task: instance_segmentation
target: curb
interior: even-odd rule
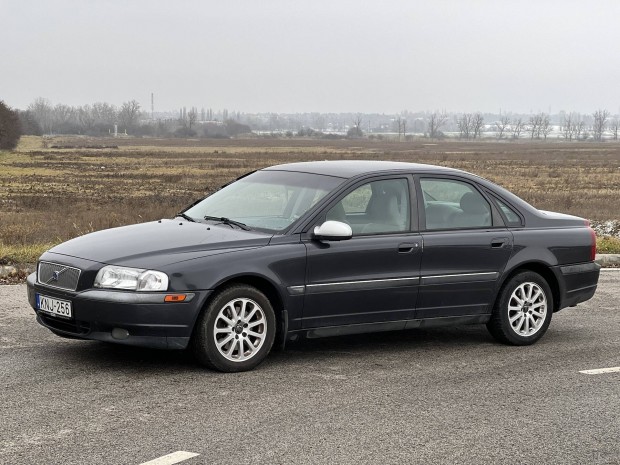
[[[616,267],[620,266],[620,254],[597,254],[595,261],[604,267]]]
[[[24,277],[36,270],[36,264],[26,264],[24,265],[0,265],[0,279],[16,278],[20,277],[20,275]],[[597,254],[595,261],[603,267],[620,267],[620,254]]]

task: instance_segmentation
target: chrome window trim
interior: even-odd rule
[[[422,279],[437,278],[453,277],[462,276],[470,276],[491,275],[496,275],[499,273],[495,272],[480,272],[478,273],[459,273],[455,274],[439,275],[434,275],[422,276]]]
[[[420,284],[437,284],[448,282],[461,278],[466,278],[466,281],[473,281],[477,278],[487,277],[498,280],[500,273],[496,272],[479,272],[477,273],[469,273],[438,275],[432,275],[417,277],[391,278],[370,280],[363,280],[312,284],[288,286],[287,289],[290,295],[301,295],[307,293],[320,293],[334,291],[361,290],[370,290],[389,287],[404,286]],[[439,281],[434,283],[427,281]],[[372,286],[375,284],[379,286]]]
[[[342,285],[359,284],[372,283],[385,282],[400,281],[413,280],[419,280],[419,277],[408,277],[404,278],[393,278],[370,280],[364,280],[352,281],[338,282],[328,283],[310,284],[305,287],[311,287],[334,286]]]
[[[447,274],[445,275],[428,275],[421,278],[422,282],[421,283],[422,285],[445,284],[463,282],[474,282],[480,280],[496,280],[500,277],[500,272],[479,272],[477,273]]]
[[[369,280],[365,280],[337,282],[310,284],[303,286],[289,286],[287,289],[290,295],[315,294],[321,293],[345,291],[364,290],[372,290],[393,287],[400,287],[414,285],[419,285],[420,277],[405,277],[403,278],[393,278]]]

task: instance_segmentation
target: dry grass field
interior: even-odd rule
[[[437,164],[461,169],[478,174],[507,188],[539,208],[574,214],[594,220],[620,220],[620,145],[609,143],[554,143],[472,142],[450,141],[430,143],[424,141],[402,142],[355,140],[248,139],[244,140],[126,139],[89,139],[77,137],[60,137],[54,138],[24,137],[15,152],[0,152],[0,263],[33,261],[42,250],[53,244],[94,230],[171,216],[192,201],[213,191],[219,186],[244,173],[270,165],[295,161],[351,159],[392,160]]]

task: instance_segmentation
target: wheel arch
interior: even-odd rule
[[[221,281],[214,287],[213,291],[204,303],[201,311],[202,313],[219,291],[227,287],[237,284],[243,284],[251,286],[257,289],[267,297],[273,308],[276,319],[276,331],[274,347],[283,346],[288,326],[288,316],[283,298],[276,284],[264,276],[253,274],[240,274],[242,275],[231,276],[226,279]]]
[[[538,261],[530,261],[528,262],[520,263],[510,270],[504,273],[503,277],[497,289],[497,293],[493,308],[495,308],[496,305],[501,296],[501,291],[507,282],[514,276],[520,272],[525,271],[531,271],[536,273],[543,277],[551,289],[553,301],[553,312],[560,310],[561,300],[561,294],[560,283],[552,269],[548,264]]]

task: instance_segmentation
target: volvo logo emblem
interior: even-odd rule
[[[67,270],[67,268],[63,268],[63,269],[55,271],[52,272],[52,276],[46,281],[46,285],[47,284],[58,281],[61,274]]]

